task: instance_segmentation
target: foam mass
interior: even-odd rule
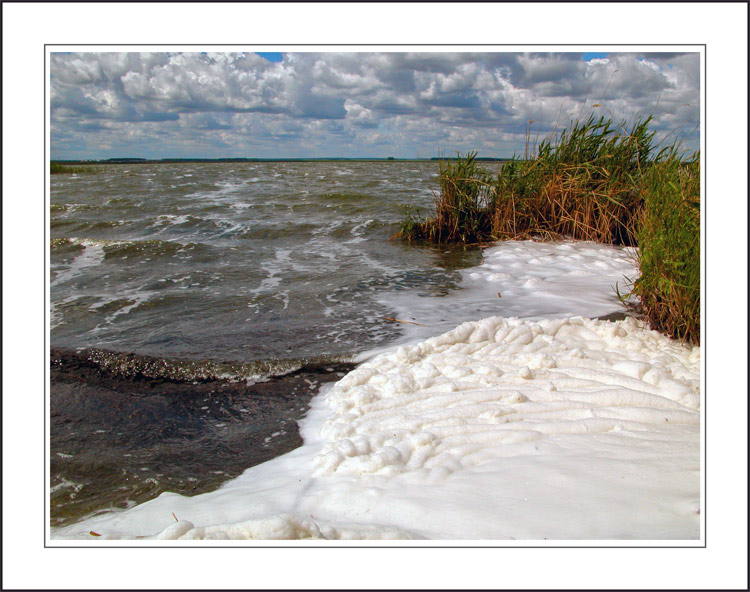
[[[105,538],[182,539],[453,539],[457,540],[560,539],[698,539],[700,524],[700,350],[670,340],[631,318],[616,322],[577,318],[532,320],[492,317],[465,323],[438,336],[385,351],[358,367],[321,395],[303,429],[304,447],[252,469],[217,491],[190,499],[170,493],[127,511],[102,515],[54,533],[57,537],[90,538],[91,529]]]

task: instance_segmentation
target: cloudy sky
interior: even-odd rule
[[[657,135],[676,133],[690,150],[699,148],[700,62],[699,53],[464,53],[431,52],[263,53],[66,53],[50,54],[50,149],[52,159],[97,159],[115,157],[167,158],[276,157],[374,157],[425,158],[477,149],[480,156],[507,157],[523,152],[529,125],[533,140],[594,111],[617,120],[652,114]]]

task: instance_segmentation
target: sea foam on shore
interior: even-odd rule
[[[560,299],[551,293],[547,299],[557,307],[548,316],[543,307],[544,292],[536,292],[534,319],[498,315],[468,322],[424,340],[411,339],[373,356],[316,398],[301,430],[305,445],[288,454],[252,468],[214,492],[190,498],[170,493],[123,512],[105,514],[53,532],[53,539],[289,539],[592,540],[679,540],[700,538],[700,349],[672,341],[631,318],[616,323],[561,314],[560,297],[568,313],[587,307],[599,314],[616,311],[607,274],[599,278],[594,270],[609,270],[622,251],[604,247],[580,253],[587,245],[546,244],[545,259],[514,268],[509,259],[502,263],[505,273],[493,268],[502,249],[485,252],[485,264],[465,273],[482,279],[496,273],[494,289],[502,281],[540,290],[555,272],[579,279],[574,289],[558,284]],[[461,316],[460,297],[451,303]],[[608,297],[610,310],[601,310]]]

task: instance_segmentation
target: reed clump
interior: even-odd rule
[[[491,233],[491,218],[488,214],[494,194],[492,175],[477,164],[475,151],[453,162],[441,160],[439,165],[440,191],[435,200],[436,215],[423,222],[409,215],[402,225],[400,236],[409,239],[426,239],[432,242],[452,242],[473,243],[481,241]]]
[[[679,339],[698,342],[700,329],[700,175],[697,154],[687,160],[680,156],[678,143],[655,148],[654,135],[648,128],[653,117],[615,124],[610,119],[592,116],[585,120],[576,122],[555,137],[541,141],[534,155],[512,158],[494,175],[477,164],[475,152],[440,165],[440,189],[435,199],[435,215],[425,220],[406,218],[399,234],[405,240],[475,243],[517,239],[551,240],[569,238],[626,246],[639,246],[642,275],[633,287],[653,327]]]
[[[641,275],[634,283],[633,292],[639,299],[651,327],[678,339],[700,343],[700,162],[697,154],[684,162],[674,153],[667,158],[651,167],[644,177],[642,184],[644,209],[637,235],[639,248],[638,255]]]
[[[651,161],[653,133],[648,130],[650,118],[616,126],[609,119],[592,117],[576,123],[553,139],[543,140],[532,157],[516,158],[506,162],[495,177],[476,163],[474,152],[452,163],[440,162],[440,191],[436,198],[436,215],[418,224],[411,220],[402,229],[401,236],[407,240],[426,239],[437,242],[476,242],[507,239],[568,237],[614,244],[634,245],[637,220],[644,202],[639,190],[639,179]]]

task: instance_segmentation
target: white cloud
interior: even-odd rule
[[[286,53],[282,62],[273,63],[253,53],[164,53],[56,53],[51,56],[51,89],[52,155],[57,158],[109,157],[101,147],[151,157],[182,156],[382,156],[383,145],[391,156],[434,156],[440,151],[479,149],[486,156],[508,156],[523,149],[526,126],[531,119],[543,135],[594,108],[618,120],[640,114],[653,113],[655,130],[663,131],[699,121],[699,54],[615,54],[585,62],[581,54],[443,53]],[[688,138],[697,147],[695,133]],[[204,151],[187,155],[188,150]]]

